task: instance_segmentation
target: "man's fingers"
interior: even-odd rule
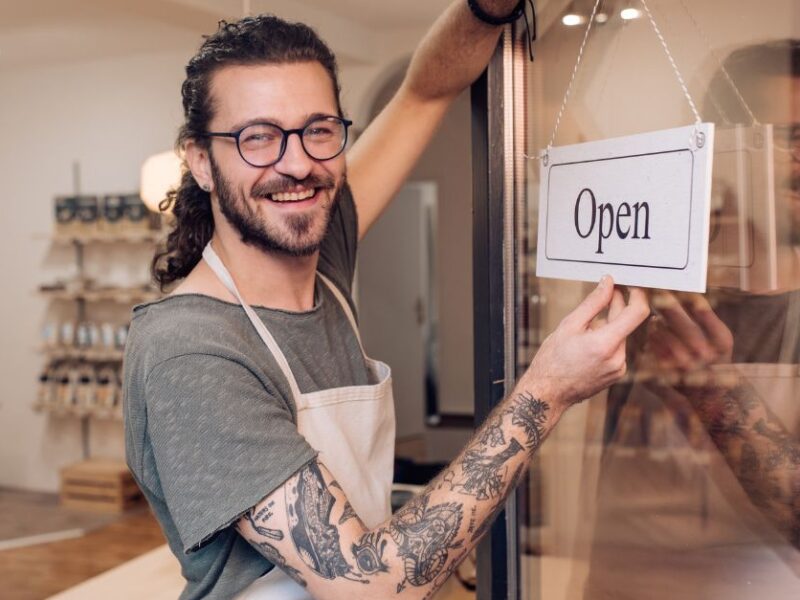
[[[713,361],[716,357],[716,353],[702,328],[690,315],[678,299],[670,293],[662,292],[659,299],[660,312],[669,328],[685,345],[694,355],[706,362]],[[695,302],[690,297],[687,302]]]
[[[615,288],[612,297],[609,309],[608,316],[608,320],[611,321],[617,318],[617,316],[621,313],[625,306],[624,298],[621,290]]]
[[[696,361],[691,353],[684,345],[681,340],[667,329],[660,329],[652,334],[651,339],[651,348],[657,348],[656,354],[664,361],[660,366],[663,368],[671,368],[676,367],[683,370],[688,370],[695,366]]]
[[[585,330],[590,327],[591,322],[609,305],[614,290],[613,281],[610,276],[605,275],[600,281],[598,285],[563,321],[564,325],[570,328],[580,330]]]
[[[731,352],[734,344],[733,334],[729,329],[707,304],[701,305],[693,304],[690,309],[693,317],[710,339],[713,346],[723,357]]]
[[[605,334],[621,340],[625,338],[633,332],[650,314],[650,309],[645,292],[639,288],[630,288],[629,300],[627,305],[620,309],[614,318],[610,318],[608,324],[605,329]]]

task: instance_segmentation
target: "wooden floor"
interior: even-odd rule
[[[155,519],[146,506],[110,520],[88,514],[80,515],[60,508],[53,496],[26,492],[22,493],[0,490],[0,504],[3,510],[2,519],[8,524],[15,524],[14,534],[19,535],[42,534],[41,528],[31,524],[27,529],[25,523],[31,521],[31,516],[46,507],[51,525],[58,522],[64,523],[64,529],[71,527],[89,528],[87,522],[95,527],[82,537],[0,551],[0,596],[5,600],[41,600],[75,585],[159,546],[166,542]]]

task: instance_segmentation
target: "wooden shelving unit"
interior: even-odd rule
[[[76,324],[91,321],[89,313],[95,310],[89,306],[98,303],[114,303],[123,308],[160,298],[160,293],[148,285],[117,287],[99,285],[87,279],[85,271],[86,247],[97,244],[142,244],[154,246],[164,238],[164,232],[160,230],[107,230],[100,228],[93,230],[55,232],[51,235],[37,236],[59,246],[70,245],[75,251],[76,277],[70,282],[40,286],[38,293],[52,302],[75,303]],[[46,359],[46,371],[55,374],[64,372],[64,368],[78,370],[86,367],[97,376],[92,381],[94,395],[103,384],[99,383],[101,371],[112,369],[120,374],[124,351],[118,347],[94,346],[52,345],[38,348]],[[36,400],[33,405],[34,411],[47,413],[57,418],[76,418],[81,420],[82,443],[84,459],[90,459],[90,423],[92,419],[103,420],[122,420],[121,393],[112,407],[98,402],[83,404],[79,402],[62,402],[52,390],[48,401]]]

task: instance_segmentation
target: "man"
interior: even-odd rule
[[[624,340],[649,312],[643,293],[632,289],[628,305],[607,277],[547,341],[512,396],[502,403],[452,466],[393,517],[389,511],[394,423],[389,367],[363,356],[350,298],[357,243],[399,189],[454,98],[481,73],[498,41],[500,15],[519,15],[524,4],[509,0],[457,1],[441,17],[417,50],[400,91],[344,158],[348,126],[339,103],[335,58],[309,28],[266,16],[221,25],[189,63],[182,91],[186,121],[178,137],[189,169],[171,199],[176,219],[165,252],[154,260],[155,277],[163,286],[184,279],[166,299],[136,308],[126,356],[126,426],[128,462],[163,527],[188,583],[181,598],[385,598],[404,590],[405,598],[430,597],[478,540],[539,444],[567,407],[615,381],[625,369]],[[607,308],[607,317],[589,325]]]

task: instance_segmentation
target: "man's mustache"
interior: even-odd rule
[[[297,179],[286,176],[282,176],[273,180],[255,185],[250,192],[253,197],[264,198],[277,193],[288,193],[293,191],[296,187],[330,189],[335,188],[335,182],[334,177],[314,175],[310,175],[303,179]]]

